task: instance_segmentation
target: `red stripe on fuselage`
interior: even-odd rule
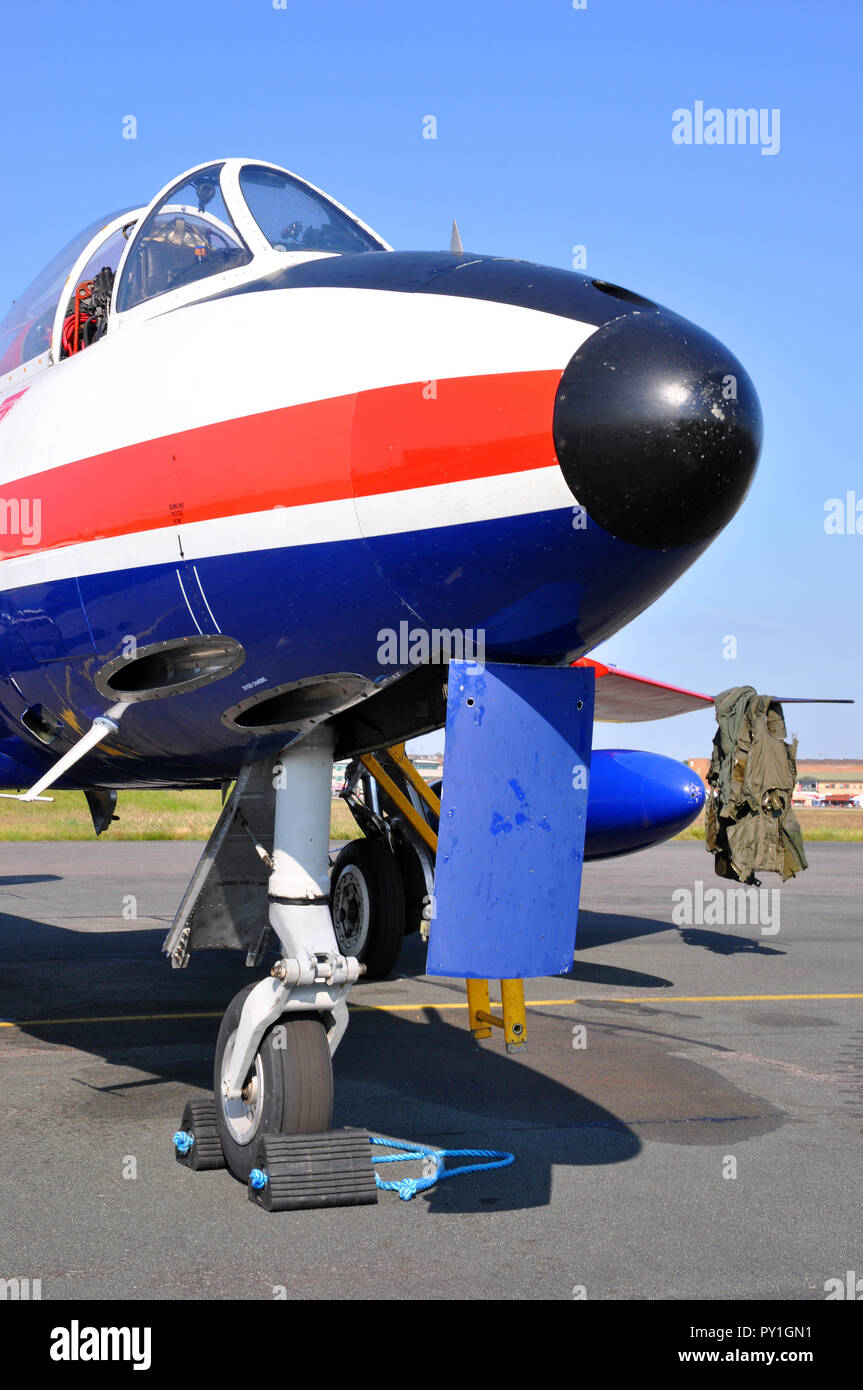
[[[41,534],[38,545],[24,546],[17,536],[0,536],[0,553],[9,558],[99,539],[281,507],[289,507],[530,470],[556,464],[552,435],[552,412],[560,371],[543,371],[448,379],[382,388],[233,419],[134,444],[15,480],[4,487],[0,500],[38,499],[41,503]]]

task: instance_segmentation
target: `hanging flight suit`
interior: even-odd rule
[[[708,777],[706,849],[715,856],[716,875],[745,883],[754,883],[756,869],[779,873],[783,881],[808,867],[800,827],[792,808],[792,797],[797,778],[797,741],[786,743],[786,728],[781,705],[771,697],[758,695],[754,688],[745,685],[721,692],[715,699],[717,727]]]

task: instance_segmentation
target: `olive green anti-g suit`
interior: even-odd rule
[[[796,755],[797,741],[786,743],[786,727],[781,706],[772,697],[760,695],[750,686],[727,689],[715,698],[717,726],[709,772],[706,841],[708,851],[714,854],[716,875],[748,883],[758,870],[779,872],[783,881],[808,867],[800,827],[792,808],[792,796],[797,777]]]

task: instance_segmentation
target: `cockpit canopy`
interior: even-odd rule
[[[143,301],[227,269],[248,264],[253,256],[239,234],[222,196],[219,183],[220,166],[212,165],[193,174],[174,186],[147,215],[135,239],[115,293],[115,307],[121,312]]]
[[[14,302],[0,324],[0,390],[4,384],[4,376],[19,365],[49,352],[57,307],[70,272],[93,240],[120,217],[128,216],[134,226],[135,210],[129,210],[101,218],[91,224],[69,242],[62,249]],[[100,268],[104,265],[116,269],[127,242],[120,232],[99,243]]]
[[[144,301],[224,271],[247,265],[254,259],[249,224],[244,238],[239,226],[250,214],[254,229],[274,251],[336,254],[385,249],[376,237],[324,195],[296,177],[271,166],[238,162],[239,169],[229,169],[234,179],[222,177],[230,161],[198,168],[171,187],[147,214],[125,262],[115,298],[116,309],[122,313]]]
[[[92,224],[66,246],[17,300],[0,325],[0,385],[18,367],[51,352],[55,361],[87,345],[110,328],[114,314],[136,309],[174,291],[181,291],[165,308],[192,300],[197,282],[219,276],[228,284],[264,275],[284,265],[286,256],[296,261],[322,255],[352,254],[392,249],[365,224],[317,188],[276,165],[231,158],[198,167],[164,189],[146,210],[130,210]],[[95,278],[106,312],[87,337],[70,336],[77,295],[85,310],[91,306],[81,287]]]
[[[246,164],[239,170],[239,185],[247,207],[272,248],[281,252],[311,251],[332,254],[354,254],[370,250],[388,249],[364,226],[311,186],[283,171],[264,165]]]

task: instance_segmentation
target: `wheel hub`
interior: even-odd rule
[[[352,865],[345,868],[339,877],[333,895],[333,922],[340,949],[346,955],[359,957],[367,941],[369,926],[369,896],[364,877]]]
[[[231,1035],[224,1050],[222,1061],[222,1102],[226,1121],[232,1136],[239,1145],[250,1144],[257,1135],[262,1111],[264,1091],[263,1069],[260,1054],[256,1054],[254,1066],[238,1098],[229,1098],[224,1094],[228,1067],[232,1057],[236,1034],[236,1029]]]

